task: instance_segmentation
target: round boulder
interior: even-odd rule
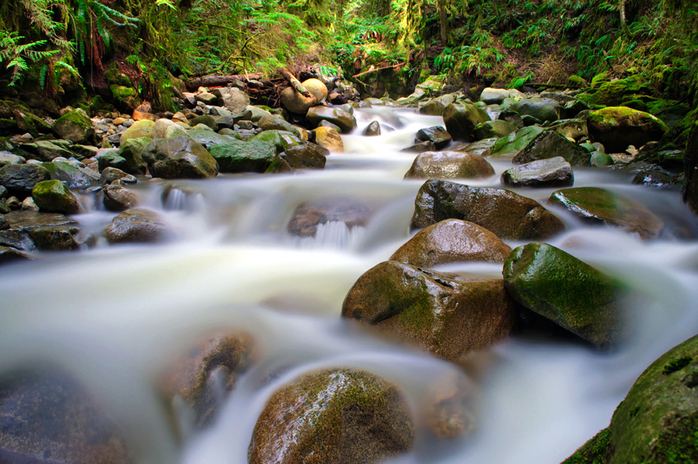
[[[502,183],[515,187],[556,187],[569,186],[573,185],[574,181],[572,166],[562,157],[555,157],[553,158],[535,161],[511,168],[504,171],[501,177]]]
[[[105,230],[104,234],[109,243],[145,243],[160,242],[165,240],[170,236],[168,227],[162,218],[155,212],[141,208],[133,208],[125,211],[114,218],[112,222]]]
[[[310,97],[307,97],[299,93],[291,86],[289,86],[281,92],[281,105],[292,113],[301,114],[303,115],[307,113],[309,109],[319,103],[317,99],[312,93]]]
[[[323,127],[321,126],[314,129],[316,143],[331,152],[337,152],[339,153],[344,152],[344,146],[340,134],[335,130],[329,127]]]
[[[609,153],[624,152],[630,144],[638,148],[650,141],[657,141],[661,139],[668,129],[665,123],[651,114],[626,107],[607,107],[589,114],[587,121],[589,134],[593,141],[601,142]]]
[[[182,136],[152,141],[145,149],[142,156],[148,167],[149,172],[153,177],[168,178],[193,178],[197,179],[217,177],[218,171],[218,163],[204,147],[187,136]]]
[[[495,172],[492,166],[481,156],[466,152],[448,151],[443,152],[428,152],[420,153],[415,159],[409,171],[406,173],[405,178],[443,179],[452,178],[466,178],[471,179],[491,177]]]
[[[64,183],[58,180],[48,180],[37,183],[32,190],[32,198],[41,211],[66,214],[75,214],[79,212],[79,204],[74,194],[66,187]]]

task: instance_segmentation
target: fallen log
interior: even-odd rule
[[[196,91],[200,86],[208,87],[225,86],[234,81],[235,80],[247,81],[251,79],[259,79],[264,75],[261,73],[248,73],[250,74],[230,75],[225,75],[223,76],[219,75],[205,76],[188,80],[186,84],[187,89],[191,91]]]
[[[296,91],[308,99],[312,96],[310,92],[304,87],[300,81],[293,76],[290,72],[283,68],[279,68],[279,72],[286,78]]]

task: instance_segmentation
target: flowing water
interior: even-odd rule
[[[123,429],[131,452],[139,463],[244,464],[253,426],[271,392],[303,373],[322,367],[361,367],[399,384],[420,424],[426,398],[437,382],[461,380],[478,392],[473,402],[477,426],[472,434],[443,442],[418,427],[414,451],[390,462],[401,463],[557,464],[609,423],[612,413],[639,374],[663,352],[698,332],[698,222],[681,202],[679,194],[631,185],[627,173],[577,168],[575,186],[602,186],[640,200],[663,219],[668,227],[659,239],[650,243],[612,228],[585,226],[561,212],[569,231],[549,242],[622,279],[634,290],[626,309],[633,336],[629,342],[612,352],[598,352],[581,343],[533,334],[519,334],[476,356],[465,370],[351,324],[339,318],[344,297],[360,274],[389,257],[408,237],[415,194],[423,181],[402,179],[416,155],[398,152],[411,143],[418,128],[444,124],[441,118],[388,108],[357,111],[358,133],[374,118],[382,122],[384,135],[378,137],[344,136],[346,153],[329,155],[326,169],[289,175],[228,175],[205,181],[141,181],[135,189],[143,205],[164,214],[177,237],[167,244],[107,246],[102,240],[92,249],[76,253],[57,253],[36,261],[0,268],[0,371],[38,361],[56,363],[70,370],[87,387]],[[240,327],[254,334],[259,342],[258,362],[243,376],[212,427],[196,432],[187,424],[186,411],[179,415],[185,438],[176,440],[154,387],[154,380],[171,355],[186,350],[203,331],[219,327]],[[352,198],[376,211],[366,226],[350,228],[335,221],[321,226],[315,238],[290,237],[286,228],[298,204],[323,198]],[[115,214],[101,209],[85,196],[82,205],[90,211],[77,217],[87,230],[100,234]],[[501,275],[500,265],[473,263],[446,266],[442,269]],[[507,160],[492,160],[497,176],[468,184],[499,187],[499,174],[512,164]],[[543,202],[553,190],[528,190],[517,192]]]

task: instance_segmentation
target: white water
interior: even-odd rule
[[[326,170],[287,175],[226,176],[207,181],[144,181],[135,188],[143,204],[164,214],[179,238],[165,245],[108,246],[101,240],[96,248],[78,253],[58,253],[37,261],[0,267],[0,370],[37,361],[53,361],[70,370],[90,389],[126,433],[127,442],[138,463],[245,464],[252,428],[267,398],[282,384],[321,366],[353,366],[368,369],[402,386],[419,424],[426,392],[442,379],[463,376],[479,389],[476,432],[462,439],[439,441],[419,427],[413,452],[390,462],[405,463],[558,464],[609,422],[613,411],[639,374],[660,354],[698,332],[698,223],[680,201],[679,195],[631,185],[627,174],[589,169],[575,171],[576,186],[600,185],[639,199],[667,222],[667,233],[652,243],[613,229],[585,227],[561,213],[570,230],[550,242],[623,279],[635,290],[627,309],[634,333],[631,341],[612,353],[598,353],[581,344],[520,334],[475,357],[466,371],[411,348],[381,338],[339,318],[344,297],[359,275],[390,256],[407,239],[414,197],[423,181],[401,179],[415,156],[397,151],[411,144],[417,129],[443,123],[440,117],[421,116],[404,110],[375,109],[358,112],[359,133],[375,117],[384,123],[384,136],[368,138],[356,134],[344,137],[347,153],[330,155]],[[220,326],[244,327],[258,337],[260,360],[242,379],[212,429],[187,434],[182,444],[175,441],[154,389],[154,379],[172,355],[188,348],[203,331]],[[351,228],[332,222],[320,228],[317,239],[291,238],[285,229],[296,207],[305,201],[327,197],[357,198],[377,211],[367,226]],[[100,233],[115,214],[100,210],[76,217],[90,230]],[[443,268],[501,275],[501,265],[460,263]],[[469,184],[499,187],[499,174],[511,164],[492,160],[498,175]],[[518,190],[542,202],[553,190]],[[171,183],[180,189],[162,203],[162,190]]]

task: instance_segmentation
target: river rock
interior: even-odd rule
[[[443,113],[443,117],[448,133],[452,136],[453,140],[460,141],[471,141],[474,139],[475,128],[480,124],[490,120],[490,118],[484,110],[470,103],[454,103],[447,106]]]
[[[339,133],[334,129],[327,127],[318,127],[312,131],[315,133],[315,139],[316,143],[331,152],[339,153],[344,152],[343,142]]]
[[[363,321],[418,344],[436,356],[454,362],[467,352],[485,348],[508,336],[515,323],[513,307],[504,290],[503,280],[492,277],[429,271],[395,261],[388,261],[379,264],[362,275],[350,290],[343,304],[342,317]]]
[[[109,184],[103,190],[103,204],[108,211],[120,212],[139,205],[138,197],[131,191],[118,184]]]
[[[0,429],[0,454],[6,462],[27,463],[52,463],[73,464],[96,463],[130,464],[134,462],[127,448],[123,435],[116,424],[107,415],[99,403],[80,385],[70,376],[55,369],[27,369],[6,372],[0,376],[0,408],[3,412],[3,425]]]
[[[58,180],[64,183],[69,188],[86,188],[91,186],[93,182],[99,178],[99,173],[87,168],[79,168],[72,164],[67,162],[56,161],[56,162],[43,163],[42,166],[49,172],[51,180]]]
[[[62,214],[54,213],[35,212],[25,211],[15,211],[5,215],[5,219],[9,222],[11,229],[25,232],[40,227],[71,226],[75,226],[79,223],[71,218],[69,218]]]
[[[650,141],[660,140],[668,129],[665,123],[651,114],[625,107],[608,107],[591,113],[587,119],[589,134],[592,140],[602,143],[609,153],[624,152],[629,145],[633,145],[638,148]]]
[[[415,141],[416,143],[420,142],[429,141],[433,142],[436,149],[441,149],[445,147],[450,143],[451,139],[451,135],[441,126],[431,126],[433,127],[425,128],[421,129],[417,132]]]
[[[110,184],[115,181],[119,180],[124,183],[137,183],[137,179],[136,177],[116,168],[108,167],[102,171],[99,181],[100,185],[105,186]]]
[[[517,155],[537,136],[545,130],[538,126],[531,126],[529,127],[525,127],[505,137],[499,138],[493,145],[490,156],[495,157],[513,157]]]
[[[250,142],[254,141],[269,142],[273,144],[276,148],[276,153],[279,154],[294,146],[302,144],[301,140],[290,132],[277,130],[268,130],[255,135],[250,141]]]
[[[164,118],[159,118],[153,125],[151,134],[153,139],[163,139],[170,138],[187,136],[187,131],[174,121]]]
[[[52,125],[52,129],[60,138],[69,140],[74,143],[83,143],[92,141],[95,131],[91,120],[82,109],[77,109],[69,112],[57,119]]]
[[[55,158],[61,157],[69,159],[75,155],[72,152],[63,146],[51,141],[36,141],[38,142],[26,143],[21,144],[20,147],[24,152],[29,153],[32,158],[44,161],[51,161]]]
[[[559,190],[553,193],[547,202],[553,205],[561,205],[580,218],[590,223],[603,224],[616,227],[628,233],[637,233],[642,239],[653,239],[657,237],[664,227],[663,221],[642,204],[632,199],[606,189],[595,187],[581,187]]]
[[[430,178],[435,179],[458,178],[467,178],[471,179],[480,178],[484,178],[492,176],[495,172],[492,166],[481,156],[466,152],[448,151],[443,152],[428,152],[420,153],[415,159],[409,171],[406,173],[405,178]]]
[[[511,251],[510,247],[503,242],[493,233],[475,224],[457,219],[446,219],[423,229],[397,250],[389,259],[422,268],[431,268],[437,265],[455,262],[480,261],[503,263]]]
[[[296,114],[305,115],[309,109],[319,104],[319,102],[316,97],[311,92],[310,96],[305,96],[299,93],[291,86],[289,86],[281,92],[280,100],[283,107],[290,112]]]
[[[425,142],[420,142],[405,148],[401,150],[402,152],[417,153],[422,153],[428,151],[435,151],[436,148],[433,142],[429,141],[423,141]]]
[[[318,127],[327,127],[331,128],[335,130],[339,133],[343,132],[342,131],[340,127],[326,120],[322,120],[317,126]]]
[[[110,225],[106,228],[104,234],[108,242],[112,244],[119,243],[145,243],[160,242],[166,240],[170,235],[167,224],[164,221],[157,213],[143,208],[132,208],[123,212],[114,218]]]
[[[492,88],[488,87],[483,90],[480,96],[480,101],[481,101],[488,105],[500,104],[507,98],[522,99],[526,96],[523,93],[515,89],[510,89]]]
[[[187,121],[183,121],[188,126],[195,128],[197,125],[202,124],[214,131],[218,131],[218,124],[216,120],[211,114],[205,115],[197,116]],[[175,121],[173,117],[173,122]],[[158,138],[157,136],[153,138]]]
[[[580,142],[588,137],[587,121],[583,119],[569,119],[567,120],[560,120],[555,122],[549,126],[549,129],[565,137],[569,140],[575,142]]]
[[[514,249],[508,257],[503,268],[505,287],[508,293],[522,305],[593,344],[600,347],[607,347],[621,340],[623,333],[621,307],[619,301],[622,291],[619,282],[580,260],[557,248],[544,243],[534,242]]]
[[[149,120],[141,120],[133,123],[126,131],[121,134],[120,139],[120,145],[123,145],[127,140],[139,138],[153,138],[152,133],[153,127],[156,122]]]
[[[381,135],[381,127],[379,122],[374,120],[369,123],[366,128],[364,132],[365,137],[366,136],[377,136]]]
[[[109,167],[113,167],[118,169],[125,170],[130,169],[128,160],[120,155],[119,149],[113,148],[106,149],[99,149],[98,153],[95,157],[98,163],[98,169],[101,171]]]
[[[0,185],[6,188],[9,194],[23,198],[31,195],[32,189],[40,182],[50,179],[50,174],[46,168],[39,164],[23,164],[19,165],[8,165],[0,169]]]
[[[573,185],[574,181],[572,166],[562,157],[556,157],[547,159],[535,161],[511,168],[503,172],[501,179],[503,184],[515,187],[560,187]]]
[[[227,396],[235,387],[238,377],[248,369],[253,362],[255,345],[254,340],[250,334],[241,331],[220,329],[203,335],[191,348],[174,359],[164,370],[158,380],[159,391],[170,408],[171,414],[175,414],[176,407],[173,403],[176,397],[181,398],[194,412],[196,426],[201,427],[211,424],[222,405],[223,393]]]
[[[316,126],[320,123],[321,120],[326,120],[336,125],[341,128],[342,133],[346,133],[350,132],[358,126],[354,116],[345,111],[338,108],[334,108],[322,106],[314,106],[307,111],[306,118],[310,123]]]
[[[58,180],[48,180],[37,183],[32,190],[32,196],[36,204],[42,211],[49,212],[67,214],[75,214],[79,212],[79,204],[74,194],[66,187],[64,183]]]
[[[429,180],[420,188],[415,200],[415,210],[411,223],[411,229],[422,228],[449,218],[462,219],[476,224],[489,230],[502,239],[521,240],[534,240],[550,237],[564,230],[562,221],[534,200],[521,196],[507,190],[492,188],[478,188],[443,180]]]
[[[380,462],[387,458],[409,451],[413,444],[414,429],[408,406],[397,387],[371,373],[361,369],[329,369],[306,374],[274,393],[267,403],[255,426],[247,458],[250,464],[276,463],[281,464],[312,463],[340,464],[361,463],[371,464]]]
[[[30,256],[14,248],[9,247],[0,245],[0,265],[12,262],[26,260],[30,260],[31,258]]]
[[[152,141],[144,150],[142,157],[147,164],[149,172],[153,177],[168,178],[214,178],[218,173],[218,164],[208,151],[200,144],[185,136]]]
[[[218,145],[211,147],[211,154],[218,163],[221,172],[239,173],[242,172],[255,172],[262,173],[267,170],[277,154],[277,147],[271,142],[256,140],[251,140],[247,142],[237,141],[230,143]]]
[[[698,462],[698,449],[695,445],[696,421],[698,406],[695,390],[698,385],[698,337],[693,337],[667,352],[648,367],[635,382],[625,398],[615,410],[609,427],[603,430],[583,446],[562,464],[578,464],[584,462],[595,462],[617,464],[641,462],[647,464],[681,463],[686,464]]]
[[[563,158],[573,166],[590,166],[590,154],[586,149],[572,142],[563,136],[555,132],[549,131],[544,131],[539,134],[530,141],[523,150],[516,155],[511,162],[515,163],[522,164],[537,160],[553,158],[559,156]]]
[[[483,139],[504,137],[516,131],[516,127],[504,120],[497,119],[499,120],[487,121],[478,125],[475,129],[475,138],[479,140]]]
[[[281,117],[277,115],[273,115],[269,114],[264,116],[258,121],[258,125],[263,131],[274,130],[284,131],[292,133],[295,137],[300,137],[300,133],[298,129]]]
[[[21,206],[21,210],[26,211],[39,211],[39,208],[34,201],[32,197],[26,197],[22,202]]]
[[[0,214],[0,231],[5,230],[10,228],[9,222],[5,217],[4,215]]]
[[[1,168],[7,165],[14,164],[23,164],[26,160],[22,157],[6,151],[0,151],[0,168]]]
[[[684,200],[693,211],[694,213],[698,214],[698,121],[695,122],[691,131],[689,137],[685,152],[684,159],[685,185],[683,195]]]
[[[124,171],[134,175],[141,175],[146,173],[147,163],[142,159],[142,154],[145,148],[150,142],[152,138],[144,137],[139,138],[131,138],[122,142],[119,151],[119,155],[126,160],[127,167]]]
[[[218,133],[208,130],[198,130],[192,129],[187,134],[190,138],[208,149],[215,145],[224,144],[238,141],[238,139],[234,136]]]
[[[545,98],[535,98],[528,98],[517,101],[510,106],[510,109],[519,113],[522,117],[526,115],[533,117],[541,121],[548,121],[552,122],[559,119],[559,115],[560,107],[559,103],[554,100]]]
[[[280,154],[280,157],[287,162],[290,167],[294,169],[324,169],[326,162],[326,158],[329,154],[330,151],[316,144],[310,143],[304,143],[304,144],[292,147]]]
[[[322,103],[327,98],[328,94],[328,90],[325,84],[320,80],[315,78],[311,78],[306,80],[301,83],[316,99],[318,103]]]
[[[292,235],[303,237],[313,237],[316,235],[318,226],[330,222],[344,222],[349,229],[358,226],[365,226],[372,215],[374,211],[369,207],[357,201],[341,198],[343,199],[329,199],[304,203],[298,206],[294,212],[293,216],[287,227],[288,232]]]
[[[26,233],[38,250],[43,251],[64,251],[77,250],[81,248],[84,242],[79,238],[80,229],[75,226],[46,226],[33,228],[27,231]]]
[[[246,93],[235,87],[223,87],[218,89],[217,89],[223,102],[224,107],[235,116],[241,115],[247,108],[250,104],[249,96]]]
[[[441,116],[443,115],[446,107],[456,101],[456,97],[452,94],[449,94],[440,96],[419,104],[419,112],[422,114]]]

